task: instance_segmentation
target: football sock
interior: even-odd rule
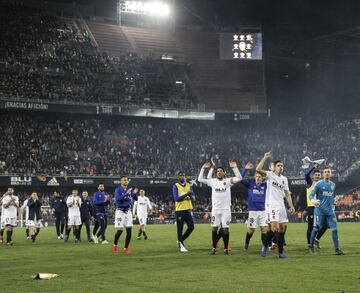
[[[247,232],[245,242],[248,246],[251,238],[252,238],[253,234],[251,234]]]
[[[217,243],[223,236],[223,228],[220,228],[218,232],[217,239]]]
[[[118,241],[123,231],[121,230],[117,230],[117,231],[114,238],[114,244],[117,245],[118,243]]]
[[[338,233],[337,229],[333,229],[335,230],[332,230],[332,238],[334,245],[335,249],[339,249],[339,244]]]
[[[284,233],[282,232],[276,232],[276,235],[278,247],[278,251],[279,253],[283,253],[284,241]]]
[[[11,242],[12,235],[12,231],[10,231],[8,230],[6,234],[7,234],[7,243]]]
[[[263,246],[265,246],[266,248],[267,244],[267,234],[266,233],[262,233],[261,235],[261,239]]]
[[[274,232],[271,230],[270,229],[267,233],[267,245],[265,246],[270,246],[273,238],[274,236]]]
[[[126,235],[125,244],[125,248],[128,248],[131,238],[132,230],[131,226],[130,228],[126,228]]]
[[[229,237],[230,232],[225,233],[224,231],[223,235],[224,249],[228,249]]]
[[[320,238],[324,235],[325,231],[326,233],[327,227],[325,226],[321,228],[320,229],[317,235],[316,234],[316,239],[319,240],[320,240]]]
[[[218,233],[215,229],[215,232],[213,229],[212,234],[213,249],[214,248],[216,248],[218,240]]]

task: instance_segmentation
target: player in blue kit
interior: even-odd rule
[[[124,247],[123,252],[127,254],[130,253],[129,248],[128,249],[131,239],[133,222],[132,213],[132,209],[134,201],[139,200],[137,195],[138,189],[136,188],[132,188],[128,187],[129,181],[126,175],[120,178],[120,186],[116,188],[115,193],[115,203],[116,207],[115,218],[115,227],[117,231],[114,237],[113,252],[118,253],[118,241],[125,227],[126,233],[125,243]]]
[[[104,184],[99,182],[98,187],[98,191],[94,193],[93,201],[95,212],[97,222],[100,227],[100,231],[95,235],[93,236],[93,240],[96,245],[98,243],[98,239],[101,235],[102,243],[102,244],[106,244],[110,243],[106,240],[105,231],[106,233],[107,224],[108,206],[110,203],[110,196],[105,190]],[[94,229],[95,231],[95,226]]]
[[[336,216],[333,207],[334,201],[334,197],[335,183],[330,180],[331,176],[331,169],[327,167],[323,171],[323,179],[319,181],[314,187],[310,195],[310,201],[315,205],[315,209],[314,213],[315,217],[314,222],[314,226],[312,231],[311,236],[309,251],[314,254],[315,250],[314,246],[315,242],[315,238],[319,230],[326,225],[327,225],[332,232],[332,239],[334,244],[335,250],[335,255],[343,255],[344,253],[340,250],[339,245],[337,223]]]
[[[266,256],[266,249],[268,245],[267,228],[267,214],[265,210],[265,204],[267,184],[264,181],[264,177],[260,173],[256,172],[255,179],[242,179],[241,183],[248,188],[248,211],[249,209],[248,223],[247,225],[248,229],[245,240],[244,251],[247,251],[249,246],[250,240],[254,233],[256,228],[260,226],[261,232],[261,237],[263,248],[261,254],[262,256]],[[247,163],[244,170],[241,172],[242,178],[245,178],[246,174],[249,170],[253,169],[253,164]]]

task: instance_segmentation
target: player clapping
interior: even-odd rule
[[[37,192],[33,192],[27,202],[27,205],[29,209],[28,212],[28,223],[30,235],[33,243],[35,243],[36,237],[38,234],[38,230],[40,226],[39,220],[40,222],[41,218],[41,207],[42,203],[41,202],[38,198]]]
[[[66,232],[65,240],[63,241],[68,242],[69,236],[71,229],[72,227],[75,238],[75,242],[76,244],[80,243],[80,231],[79,226],[81,225],[81,221],[80,208],[82,203],[81,199],[78,195],[78,190],[74,189],[73,191],[72,189],[72,194],[68,197],[66,203],[67,203],[68,211],[68,228]]]
[[[118,241],[125,227],[126,233],[125,245],[123,251],[125,253],[130,253],[129,248],[128,248],[131,240],[133,221],[132,214],[132,210],[133,203],[137,198],[137,188],[133,189],[128,187],[129,181],[126,175],[120,178],[120,185],[115,191],[115,203],[116,207],[115,218],[115,227],[117,231],[114,237],[113,252],[118,253]]]
[[[13,229],[17,226],[17,209],[19,206],[19,201],[18,197],[14,195],[14,189],[12,188],[8,188],[6,193],[4,195],[2,202],[3,211],[2,216],[4,221],[4,225],[7,233],[7,245],[13,245],[12,237],[13,233]]]
[[[147,222],[148,212],[149,211],[151,211],[152,207],[149,198],[145,196],[145,191],[144,189],[140,189],[139,194],[137,201],[134,202],[133,212],[134,216],[137,216],[139,223],[140,226],[137,238],[138,240],[142,238],[141,237],[143,234],[146,241],[148,237],[145,230],[145,226]]]

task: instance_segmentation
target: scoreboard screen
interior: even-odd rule
[[[262,33],[244,32],[238,33],[220,33],[220,60],[262,60]]]

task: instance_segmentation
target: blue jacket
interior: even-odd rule
[[[51,206],[55,211],[57,213],[65,213],[66,211],[66,201],[63,197],[59,196],[59,197],[54,196],[52,199]]]
[[[91,218],[89,217],[94,216],[94,210],[93,205],[91,200],[88,196],[85,200],[81,195],[80,197],[82,202],[80,210],[81,216],[82,217],[87,218]]]
[[[311,174],[316,168],[313,166],[311,166],[309,167],[305,170],[306,189],[307,188],[309,188],[313,183],[313,179],[311,178]]]
[[[132,188],[126,187],[128,188],[124,189],[120,186],[115,190],[115,202],[116,208],[125,212],[129,210],[133,206],[133,202],[137,200],[137,193],[134,193]]]
[[[34,221],[36,215],[36,220],[42,219],[41,214],[41,209],[40,209],[42,204],[40,200],[34,201],[31,197],[28,201],[27,205],[29,208],[29,215],[28,219]]]
[[[105,192],[102,192],[98,191],[94,193],[93,201],[95,213],[97,215],[104,215],[108,213],[107,208],[110,203],[109,200],[105,202],[105,196],[108,196],[108,193],[104,191]]]

